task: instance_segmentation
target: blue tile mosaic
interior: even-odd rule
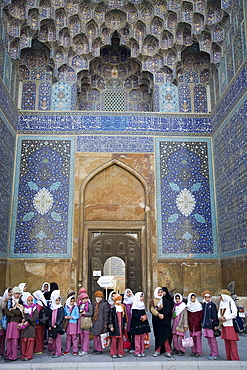
[[[160,86],[159,99],[159,111],[162,112],[177,112],[179,111],[178,100],[178,87],[171,83],[165,83]]]
[[[83,115],[82,113],[72,112],[66,114],[50,113],[36,113],[32,112],[26,114],[23,112],[19,116],[19,120],[18,129],[20,133],[40,133],[59,132],[64,133],[66,132],[78,134],[79,133],[120,132],[146,133],[157,133],[161,134],[166,133],[198,133],[211,134],[211,121],[208,115],[197,116],[193,115],[161,115],[146,113],[141,115],[129,113],[124,115],[119,115],[111,114],[107,115],[98,113],[98,114]]]
[[[8,121],[15,130],[17,130],[18,114],[18,112],[15,105],[6,88],[0,78],[0,105],[1,109]]]
[[[247,159],[247,152],[246,148],[247,138],[247,99],[245,99],[225,122],[215,135],[214,140],[214,159],[217,199],[217,206],[218,222],[219,226],[218,231],[219,246],[222,254],[226,255],[228,254],[233,255],[237,253],[247,253],[247,236],[246,238],[247,222],[246,212],[247,206],[246,194],[247,184],[247,169],[246,165]]]
[[[247,90],[247,67],[243,65],[243,67],[237,75],[232,84],[230,85],[222,99],[212,115],[212,127],[213,133],[219,127],[225,117],[229,114],[236,104]]]
[[[77,152],[112,152],[119,153],[123,152],[134,153],[144,153],[149,152],[153,153],[154,149],[154,143],[152,137],[146,137],[116,136],[78,136],[77,139]]]
[[[10,257],[43,257],[47,258],[56,257],[71,257],[71,228],[73,183],[74,143],[73,137],[65,140],[59,138],[37,137],[28,138],[20,137],[18,143],[18,152],[17,156],[19,159],[17,166],[15,186],[15,201],[13,213],[13,226],[11,241]]]
[[[1,162],[0,169],[0,195],[0,210],[1,208],[0,217],[0,256],[6,257],[6,254],[8,250],[9,233],[10,221],[11,204],[12,198],[12,188],[14,167],[15,149],[15,134],[11,128],[5,123],[3,118],[0,116],[0,139],[1,143],[0,148],[0,158]]]
[[[158,258],[208,258],[217,256],[216,229],[213,186],[210,185],[213,180],[211,160],[211,143],[210,139],[185,139],[179,138],[175,140],[170,138],[156,138],[156,167],[158,223]]]

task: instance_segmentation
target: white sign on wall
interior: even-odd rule
[[[101,274],[101,271],[99,270],[94,270],[93,272],[93,276],[97,277],[98,275],[100,278]]]

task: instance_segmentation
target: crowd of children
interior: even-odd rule
[[[52,358],[70,354],[71,345],[73,356],[83,356],[89,353],[90,334],[93,338],[94,348],[92,354],[98,355],[103,353],[103,346],[107,336],[110,341],[110,354],[112,358],[122,358],[126,352],[132,353],[137,357],[145,357],[145,341],[151,330],[144,302],[145,298],[143,292],[133,293],[130,289],[126,289],[123,296],[115,292],[111,292],[106,302],[102,291],[96,291],[92,303],[85,288],[80,288],[78,295],[72,290],[68,289],[66,302],[62,306],[60,291],[57,284],[45,282],[40,289],[32,293],[27,292],[27,285],[22,283],[15,287],[6,289],[0,300],[0,356],[4,358],[6,362],[15,361],[19,358],[24,361],[32,360],[34,354],[41,354],[44,350],[46,341]],[[156,287],[150,306],[155,344],[154,358],[163,353],[169,358],[173,355],[184,356],[186,343],[190,342],[191,352],[190,357],[202,357],[202,329],[210,350],[209,360],[217,360],[219,355],[216,337],[220,335],[225,340],[226,360],[239,360],[237,345],[238,335],[233,328],[233,320],[237,315],[237,308],[228,291],[224,289],[220,292],[220,303],[218,313],[210,292],[206,290],[202,295],[203,301],[201,305],[195,293],[190,293],[186,305],[181,294],[177,293],[172,297],[166,287]],[[63,352],[61,337],[66,332],[66,347]],[[18,358],[18,347],[21,353]]]

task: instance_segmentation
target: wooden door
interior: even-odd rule
[[[102,234],[91,239],[89,247],[89,259],[90,263],[89,274],[89,285],[91,289],[90,297],[95,291],[101,289],[97,283],[98,277],[93,276],[93,271],[97,271],[100,270],[103,276],[103,269],[105,261],[112,256],[120,257],[125,263],[126,288],[130,288],[134,293],[142,289],[141,259],[140,236],[137,232],[138,237],[136,238],[126,233],[102,233]]]

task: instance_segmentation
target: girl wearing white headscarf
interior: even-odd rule
[[[34,354],[42,354],[42,353],[44,349],[44,325],[40,325],[39,322],[36,326],[36,337],[34,349]],[[38,313],[45,307],[47,306],[47,303],[41,290],[38,290],[33,293],[34,298],[37,300],[36,303],[36,307],[38,311]]]
[[[230,292],[226,289],[220,290],[220,302],[218,314],[219,321],[222,323],[222,332],[221,337],[225,342],[226,360],[240,361],[238,353],[237,343],[236,343],[239,339],[238,334],[235,332],[233,324],[233,319],[237,317],[237,308],[234,301],[230,296]]]
[[[131,328],[132,314],[132,308],[134,297],[134,295],[131,289],[127,288],[124,293],[124,297],[123,302],[124,305],[126,310],[127,320],[127,331],[128,339],[131,344],[130,353],[133,353],[134,351],[134,337],[131,333],[130,328]]]
[[[44,294],[45,292],[49,292],[50,290],[50,284],[48,282],[44,282],[41,288],[42,293]]]
[[[137,357],[144,357],[146,356],[144,350],[144,342],[145,334],[150,332],[151,331],[145,309],[144,298],[144,293],[142,292],[137,292],[134,297],[134,299],[132,307],[132,314],[131,333],[136,336],[135,337],[135,348],[134,355]]]
[[[114,304],[114,296],[117,294],[115,293],[117,292],[113,291],[111,292],[110,293],[108,298],[108,302],[109,306],[115,305]]]
[[[68,326],[66,330],[66,349],[64,353],[63,354],[65,355],[69,353],[71,344],[72,342],[73,348],[73,354],[75,357],[78,353],[77,329],[77,322],[80,317],[80,315],[78,307],[74,296],[69,296],[71,297],[67,298],[64,310],[65,319],[69,319],[69,323]]]
[[[188,316],[187,312],[186,305],[183,301],[183,298],[181,294],[177,293],[176,293],[174,297],[173,319],[172,327],[173,341],[173,346],[174,348],[172,354],[176,354],[182,357],[185,353],[185,349],[182,345],[182,340],[184,337],[185,333],[188,328]]]
[[[22,323],[21,338],[21,357],[19,357],[23,360],[31,360],[33,357],[33,352],[36,334],[36,321],[38,318],[38,312],[36,306],[33,302],[33,298],[29,292],[29,296],[25,296],[23,303],[24,303],[24,310]]]
[[[1,296],[0,299],[0,357],[3,357],[5,350],[5,338],[6,332],[2,326],[3,311],[6,306],[9,299],[11,298],[12,294],[12,288],[7,288],[4,293],[2,298]],[[6,319],[6,316],[5,317]]]
[[[50,308],[52,311],[52,313],[49,325],[49,330],[54,330],[58,333],[57,334],[56,338],[48,338],[51,340],[47,347],[52,351],[52,357],[56,358],[60,356],[62,356],[62,352],[61,333],[63,332],[62,328],[62,324],[64,319],[64,309],[61,303],[60,290],[54,290],[51,294],[51,304]]]
[[[191,356],[197,357],[201,357],[202,355],[202,326],[201,324],[203,316],[202,306],[198,300],[195,294],[196,293],[190,293],[188,296],[187,310],[188,312],[188,319],[190,334],[192,336],[193,340],[193,346],[191,349]]]
[[[21,292],[20,288],[14,287],[12,290],[12,298],[8,302],[4,310],[4,314],[8,317],[8,324],[6,333],[7,347],[5,361],[8,362],[17,360],[18,354],[18,341],[20,337],[20,331],[17,327],[18,323],[22,321],[23,310],[22,301],[20,300]]]
[[[163,297],[163,290],[161,287],[157,287],[154,291],[154,295],[152,300],[150,302],[150,311],[152,314],[152,319],[153,329],[155,340],[155,351],[152,357],[158,357],[161,352],[165,352],[166,357],[171,357],[171,350],[169,342],[169,338],[171,335],[171,324],[172,308],[168,300]]]
[[[27,287],[26,283],[20,283],[18,286],[21,291],[22,294],[26,291]]]

